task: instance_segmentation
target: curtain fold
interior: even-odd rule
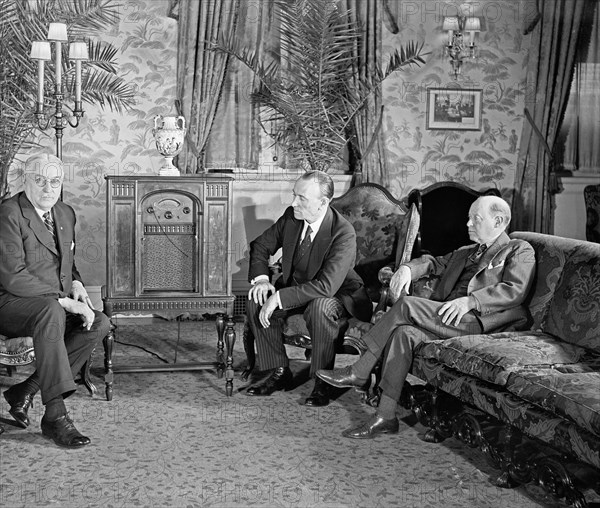
[[[564,121],[560,131],[558,161],[560,168],[569,171],[579,171],[583,173],[600,173],[600,109],[600,96],[598,92],[598,85],[600,81],[600,3],[588,0],[584,16],[586,20],[594,20],[589,26],[583,27],[581,38],[578,50],[577,61]]]
[[[550,233],[552,226],[552,197],[558,190],[553,164],[554,147],[565,109],[576,59],[577,45],[586,0],[546,0],[539,3],[540,19],[533,30],[529,56],[525,102],[526,115],[520,147],[515,180],[515,193],[512,204],[514,229]]]
[[[349,134],[355,136],[355,146],[349,146],[349,166],[354,169],[355,185],[365,181],[380,184],[387,188],[389,183],[385,157],[383,133],[380,128],[372,148],[365,156],[369,143],[377,129],[380,116],[382,103],[381,92],[377,91],[369,101],[368,106],[359,112],[354,122],[354,132]],[[350,23],[358,23],[362,31],[359,43],[355,49],[356,63],[353,67],[353,74],[355,81],[368,79],[371,74],[369,70],[374,68],[379,64],[382,47],[382,14],[384,10],[388,14],[387,1],[363,0],[345,0],[345,6],[350,12]]]
[[[206,144],[214,122],[222,92],[229,58],[223,53],[207,50],[208,43],[217,36],[219,30],[232,31],[235,27],[240,0],[181,0],[178,6],[179,23],[177,81],[177,93],[181,106],[180,112],[185,118],[188,131],[184,148],[178,159],[179,169],[186,173],[204,172],[205,158]]]

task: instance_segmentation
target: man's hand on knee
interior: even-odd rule
[[[68,312],[73,314],[80,315],[83,321],[83,327],[90,330],[93,323],[95,319],[95,314],[93,310],[86,304],[75,300],[71,298],[59,298],[58,303]]]
[[[472,300],[469,296],[465,296],[447,302],[442,305],[438,311],[438,315],[442,316],[442,322],[447,325],[452,325],[457,326],[465,314],[476,307]]]
[[[248,298],[250,300],[254,300],[254,302],[260,305],[263,305],[269,296],[269,294],[274,294],[276,290],[274,286],[269,281],[265,280],[261,280],[251,287],[249,291]]]

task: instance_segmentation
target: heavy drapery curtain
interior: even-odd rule
[[[379,126],[382,100],[380,90],[369,101],[368,107],[359,112],[353,124],[354,132],[350,133],[355,141],[349,146],[349,165],[355,172],[355,184],[366,182],[377,183],[387,187],[389,183],[384,150],[384,142],[381,128],[378,132],[371,149],[366,153],[373,136]],[[354,80],[366,80],[369,75],[369,69],[375,68],[379,63],[381,52],[381,45],[382,15],[391,16],[386,0],[382,1],[368,0],[345,0],[345,6],[350,12],[350,23],[358,23],[361,29],[361,37],[355,49],[356,57],[353,72]]]
[[[549,233],[552,225],[552,197],[558,190],[553,164],[554,148],[565,108],[573,72],[580,27],[583,17],[585,0],[545,0],[537,3],[540,16],[533,29],[529,58],[525,104],[525,120],[519,154],[515,183],[516,193],[513,200],[513,227],[517,229]]]
[[[179,168],[186,173],[203,172],[205,167],[206,144],[212,129],[222,93],[229,57],[223,53],[207,50],[209,42],[215,38],[219,30],[234,30],[239,10],[240,0],[180,0],[178,7],[179,11],[179,20],[177,80],[177,95],[181,104],[180,114],[186,119],[188,132],[183,150],[178,159]]]
[[[561,169],[583,173],[600,173],[600,94],[598,94],[598,86],[600,82],[600,3],[596,0],[588,1],[583,19],[594,20],[582,29],[582,38],[579,45],[576,65],[564,120],[561,130],[560,140],[565,144],[559,147],[558,162]]]

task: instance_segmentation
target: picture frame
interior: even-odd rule
[[[466,130],[477,131],[481,130],[482,120],[482,89],[461,89],[439,88],[427,88],[427,97],[426,129],[430,130],[434,129],[445,130]]]

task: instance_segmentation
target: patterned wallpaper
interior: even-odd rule
[[[449,59],[444,56],[443,45],[448,37],[442,30],[443,17],[456,13],[456,6],[465,2],[423,0],[419,1],[390,0],[389,4],[399,30],[396,35],[383,28],[383,50],[389,52],[408,40],[414,40],[425,43],[425,50],[432,53],[425,58],[427,63],[415,72],[405,72],[389,78],[384,84],[384,129],[391,190],[395,196],[405,196],[411,189],[425,186],[437,181],[452,180],[480,189],[495,186],[508,196],[513,187],[519,141],[524,118],[525,84],[529,37],[521,36],[524,3],[512,0],[471,2],[475,9],[474,14],[481,18],[482,31],[478,35],[477,59],[464,61],[462,77],[458,82],[454,80]],[[428,87],[475,89],[482,89],[482,127],[480,131],[449,130],[426,130],[426,100]]]
[[[398,34],[383,28],[383,51],[389,51],[402,42],[411,39],[424,41],[429,54],[426,65],[414,72],[401,73],[388,79],[384,87],[384,129],[392,194],[402,198],[413,188],[448,179],[465,183],[475,188],[494,186],[504,189],[512,189],[518,142],[523,122],[524,84],[528,40],[520,36],[521,17],[520,2],[509,0],[471,2],[478,5],[482,19],[478,58],[464,65],[464,80],[457,83],[462,87],[483,89],[482,131],[434,131],[425,129],[426,88],[453,85],[449,62],[442,55],[441,47],[445,36],[441,30],[443,16],[453,13],[453,1],[427,1],[387,0],[390,10],[397,20]],[[169,0],[123,0],[121,22],[104,36],[118,48],[119,73],[137,87],[137,103],[133,109],[121,114],[84,103],[85,117],[77,129],[65,128],[63,148],[67,171],[67,180],[64,187],[64,200],[76,209],[78,216],[78,267],[88,285],[103,285],[105,281],[105,175],[156,173],[164,161],[156,150],[152,134],[155,115],[175,115],[177,26],[175,20],[167,17]],[[53,130],[39,136],[39,141],[47,151],[54,153]],[[21,154],[17,160],[24,160],[27,154]]]

